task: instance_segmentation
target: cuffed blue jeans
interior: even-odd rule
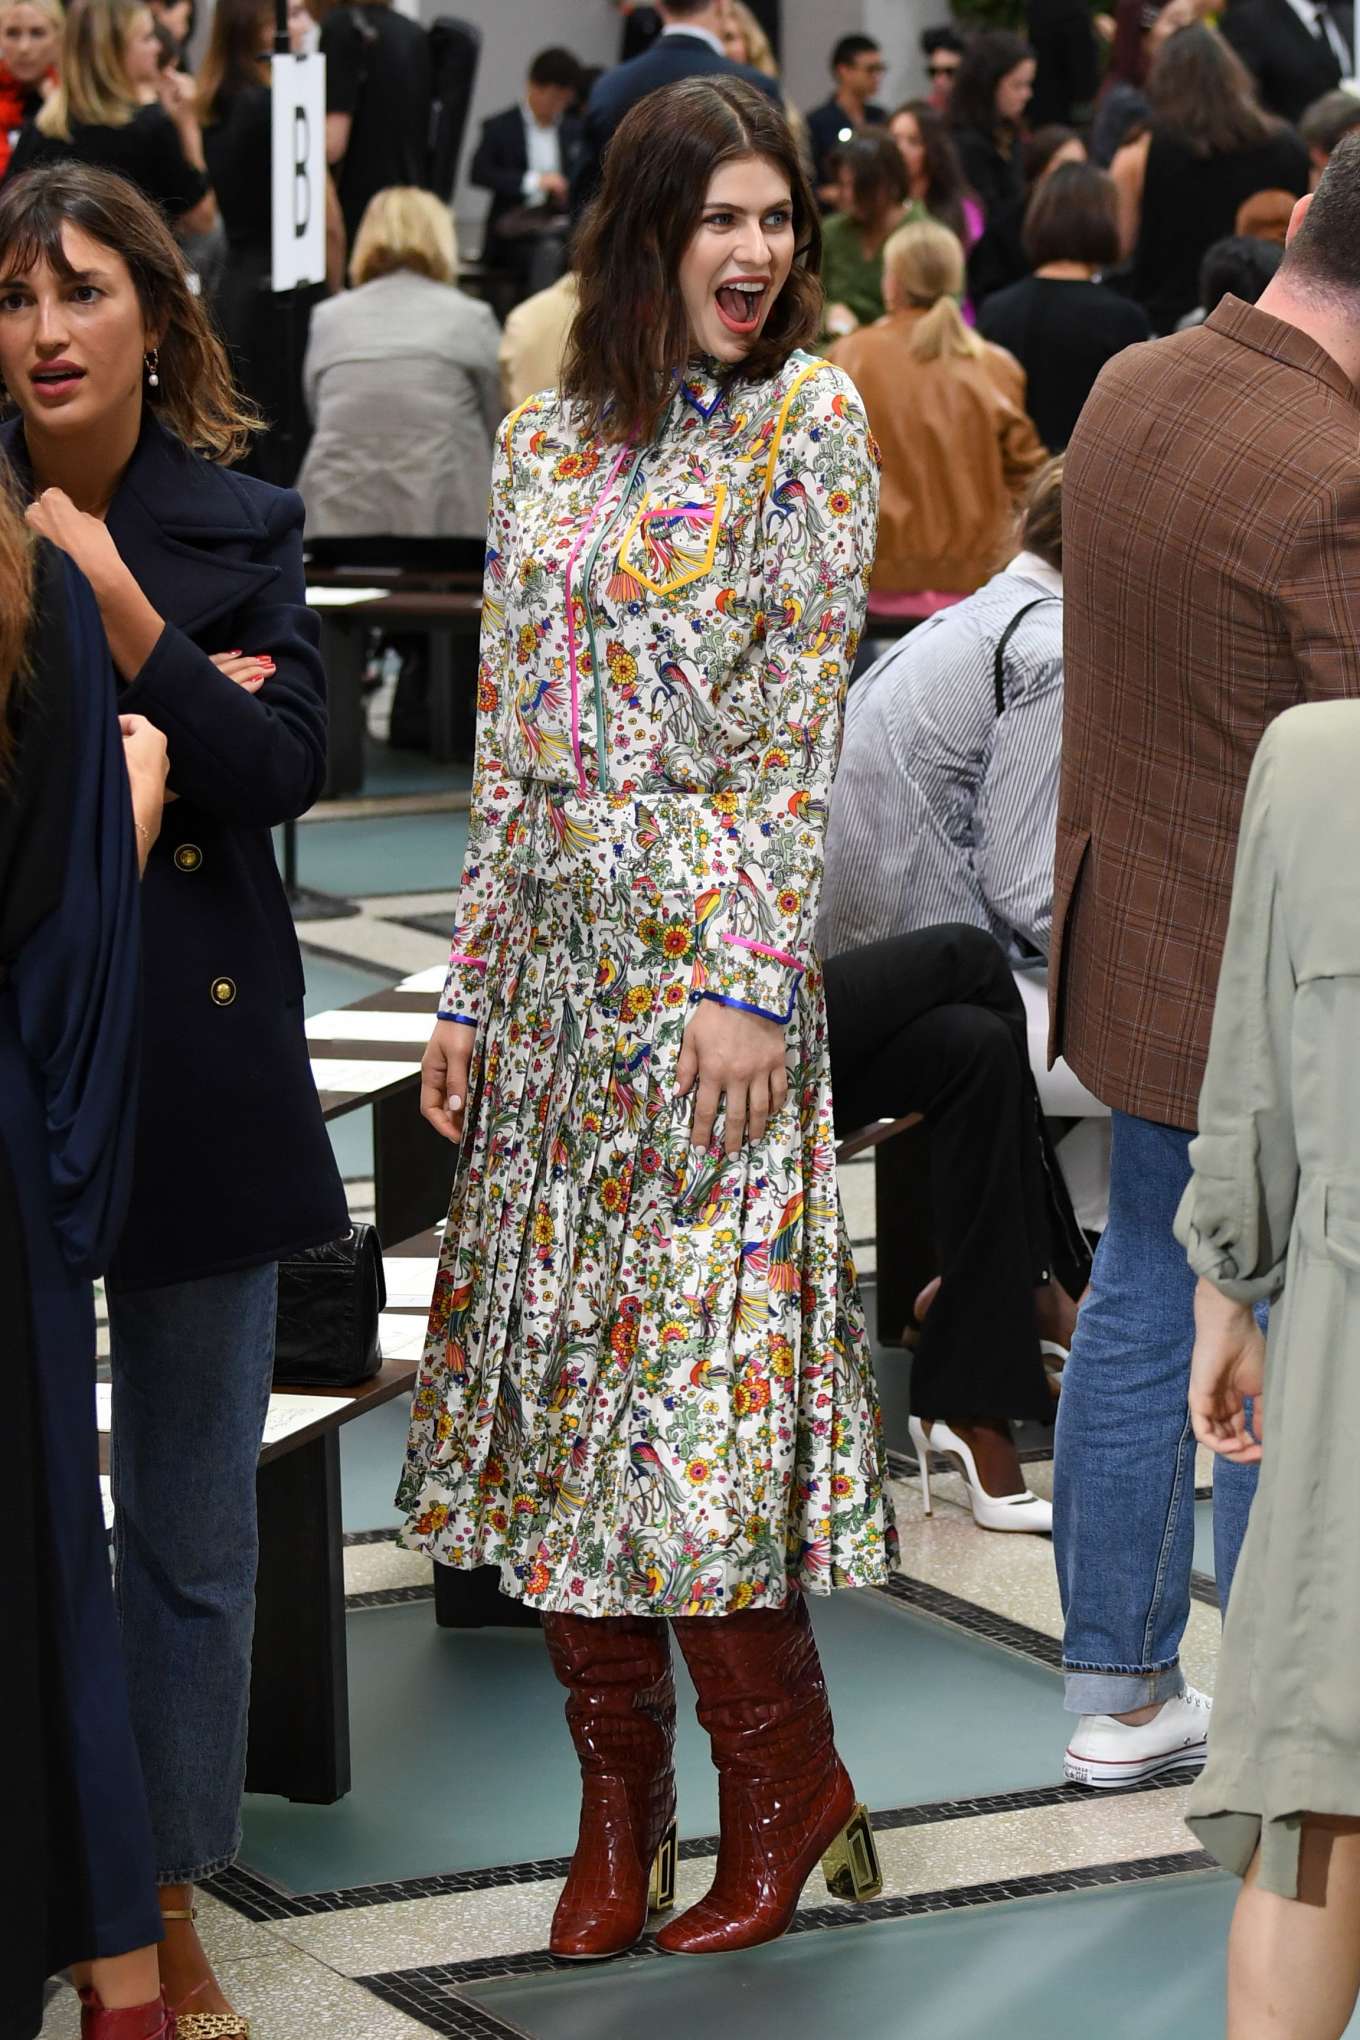
[[[1120,1713],[1167,1700],[1184,1690],[1178,1652],[1189,1613],[1194,1530],[1194,1440],[1187,1407],[1195,1278],[1171,1227],[1189,1176],[1189,1133],[1117,1112],[1113,1113],[1109,1222],[1096,1253],[1091,1283],[1064,1372],[1055,1443],[1054,1544],[1064,1616],[1065,1707],[1078,1714]],[[1221,1604],[1226,1603],[1256,1485],[1256,1470],[1216,1460],[1214,1482],[1215,1563]]]
[[[256,1476],[272,1378],[278,1269],[272,1265],[108,1297],[113,1385],[111,1472],[115,1509],[115,1594],[127,1665],[131,1714],[150,1806],[158,1883],[196,1883],[230,1865],[239,1849],[258,1551]]]

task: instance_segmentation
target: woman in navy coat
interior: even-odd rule
[[[108,654],[91,590],[53,548],[32,549],[15,504],[0,497],[0,1321],[4,1328],[5,1447],[0,1493],[0,1615],[10,1748],[19,1754],[6,1783],[6,1841],[13,1865],[0,1953],[0,2037],[28,2040],[43,2026],[43,1979],[68,1967],[87,1992],[81,2031],[90,2037],[169,2036],[154,1945],[162,1937],[144,1788],[129,1717],[100,1493],[94,1392],[96,1345],[92,1277],[104,1271],[121,1222],[130,1180],[139,1016],[138,862],[158,830],[165,784],[166,741],[141,718],[121,743]]]
[[[0,192],[0,375],[21,416],[0,430],[36,529],[71,556],[91,583],[121,682],[120,710],[144,715],[169,739],[171,803],[144,876],[142,1081],[129,1216],[109,1275],[117,1600],[128,1664],[132,1720],[146,1780],[166,1930],[160,1973],[185,2040],[226,2006],[193,1929],[190,1886],[230,1864],[239,1843],[256,1564],[255,1471],[271,1381],[278,1258],[344,1233],[349,1220],[311,1077],[302,1020],[303,972],[269,832],[318,797],[326,762],[324,686],[315,621],[304,605],[300,498],[229,471],[251,428],[232,389],[222,349],[187,285],[181,256],[156,211],[125,181],[85,166],[44,167]]]

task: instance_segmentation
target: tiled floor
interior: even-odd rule
[[[1102,1796],[1063,1786],[1058,1593],[1048,1540],[979,1533],[956,1477],[940,1476],[928,1521],[914,1483],[895,1482],[904,1570],[893,1591],[839,1596],[814,1606],[844,1753],[875,1816],[885,1876],[884,1895],[856,1912],[809,1884],[793,1935],[776,1947],[721,1961],[659,1961],[650,1946],[606,1966],[554,1966],[542,1951],[575,1829],[576,1783],[556,1686],[534,1631],[440,1631],[434,1622],[428,1565],[390,1543],[406,1415],[392,1403],[342,1432],[347,1592],[386,1599],[348,1614],[354,1790],[329,1809],[251,1798],[241,1868],[202,1900],[204,1939],[260,2040],[412,2040],[433,2032],[480,2040],[694,2040],[759,2040],[796,2031],[887,2040],[1211,2040],[1222,2031],[1222,1950],[1234,1885],[1205,1866],[1183,1821],[1184,1784]],[[371,817],[309,821],[300,832],[303,881],[357,899],[357,915],[306,924],[309,1013],[327,1009],[442,961],[465,828],[466,773],[379,751],[370,760]],[[680,1901],[707,1888],[717,1815],[713,1775],[682,1678]],[[1218,1635],[1209,1504],[1199,1503],[1195,1563],[1202,1577],[1184,1646],[1188,1675],[1212,1690]],[[842,1190],[874,1324],[873,1172],[869,1157],[846,1170]],[[355,1212],[371,1203],[371,1135],[361,1113],[332,1130]],[[890,1448],[905,1454],[909,1355],[876,1349]],[[75,1999],[64,1989],[49,2007],[46,2040],[75,2040]],[[1051,1492],[1051,1463],[1027,1467],[1034,1488]]]

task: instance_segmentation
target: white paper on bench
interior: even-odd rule
[[[311,1064],[312,1074],[319,1090],[352,1093],[379,1092],[419,1073],[419,1064],[368,1060],[314,1059]]]
[[[396,989],[411,992],[442,992],[447,976],[447,967],[441,964],[430,967],[401,980]]]
[[[418,1360],[422,1353],[426,1334],[427,1320],[425,1316],[404,1316],[389,1310],[381,1315],[379,1320],[381,1349],[385,1360]]]
[[[321,1013],[308,1018],[304,1028],[309,1039],[408,1042],[424,1045],[433,1029],[433,1014],[344,1008]]]
[[[275,1443],[322,1419],[347,1408],[352,1398],[281,1394],[271,1395],[264,1431],[264,1443]],[[96,1384],[96,1405],[98,1429],[107,1434],[111,1424],[111,1384]]]
[[[404,1308],[426,1308],[430,1302],[438,1266],[437,1258],[433,1256],[403,1256],[386,1254],[383,1262],[387,1291],[388,1310]]]
[[[342,607],[373,600],[390,593],[389,589],[381,587],[361,588],[318,586],[308,586],[306,590],[306,602],[313,607]]]
[[[266,1445],[276,1443],[310,1426],[318,1421],[345,1410],[352,1401],[352,1397],[327,1397],[280,1393],[271,1395],[262,1439]]]

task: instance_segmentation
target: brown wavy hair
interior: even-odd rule
[[[693,347],[677,278],[682,257],[700,223],[711,179],[722,165],[751,156],[763,157],[783,173],[791,191],[796,249],[793,268],[752,349],[722,378],[727,382],[766,380],[777,374],[793,351],[814,341],[821,320],[821,230],[818,209],[785,115],[764,93],[740,79],[720,77],[686,79],[650,95],[628,113],[608,146],[601,189],[581,221],[572,257],[579,281],[579,306],[567,345],[562,390],[583,409],[587,429],[616,442],[651,438]]]
[[[1200,23],[1180,29],[1163,45],[1148,74],[1146,93],[1154,131],[1174,138],[1199,158],[1240,153],[1265,142],[1283,126],[1260,106],[1252,76],[1234,50],[1218,32]]]
[[[147,325],[159,333],[159,388],[146,397],[162,423],[190,448],[224,464],[238,458],[265,422],[235,389],[224,346],[200,300],[190,289],[183,256],[158,209],[125,177],[94,167],[63,160],[8,179],[0,189],[0,275],[22,276],[44,259],[63,280],[75,274],[63,249],[62,230],[68,222],[120,257],[128,269]]]

